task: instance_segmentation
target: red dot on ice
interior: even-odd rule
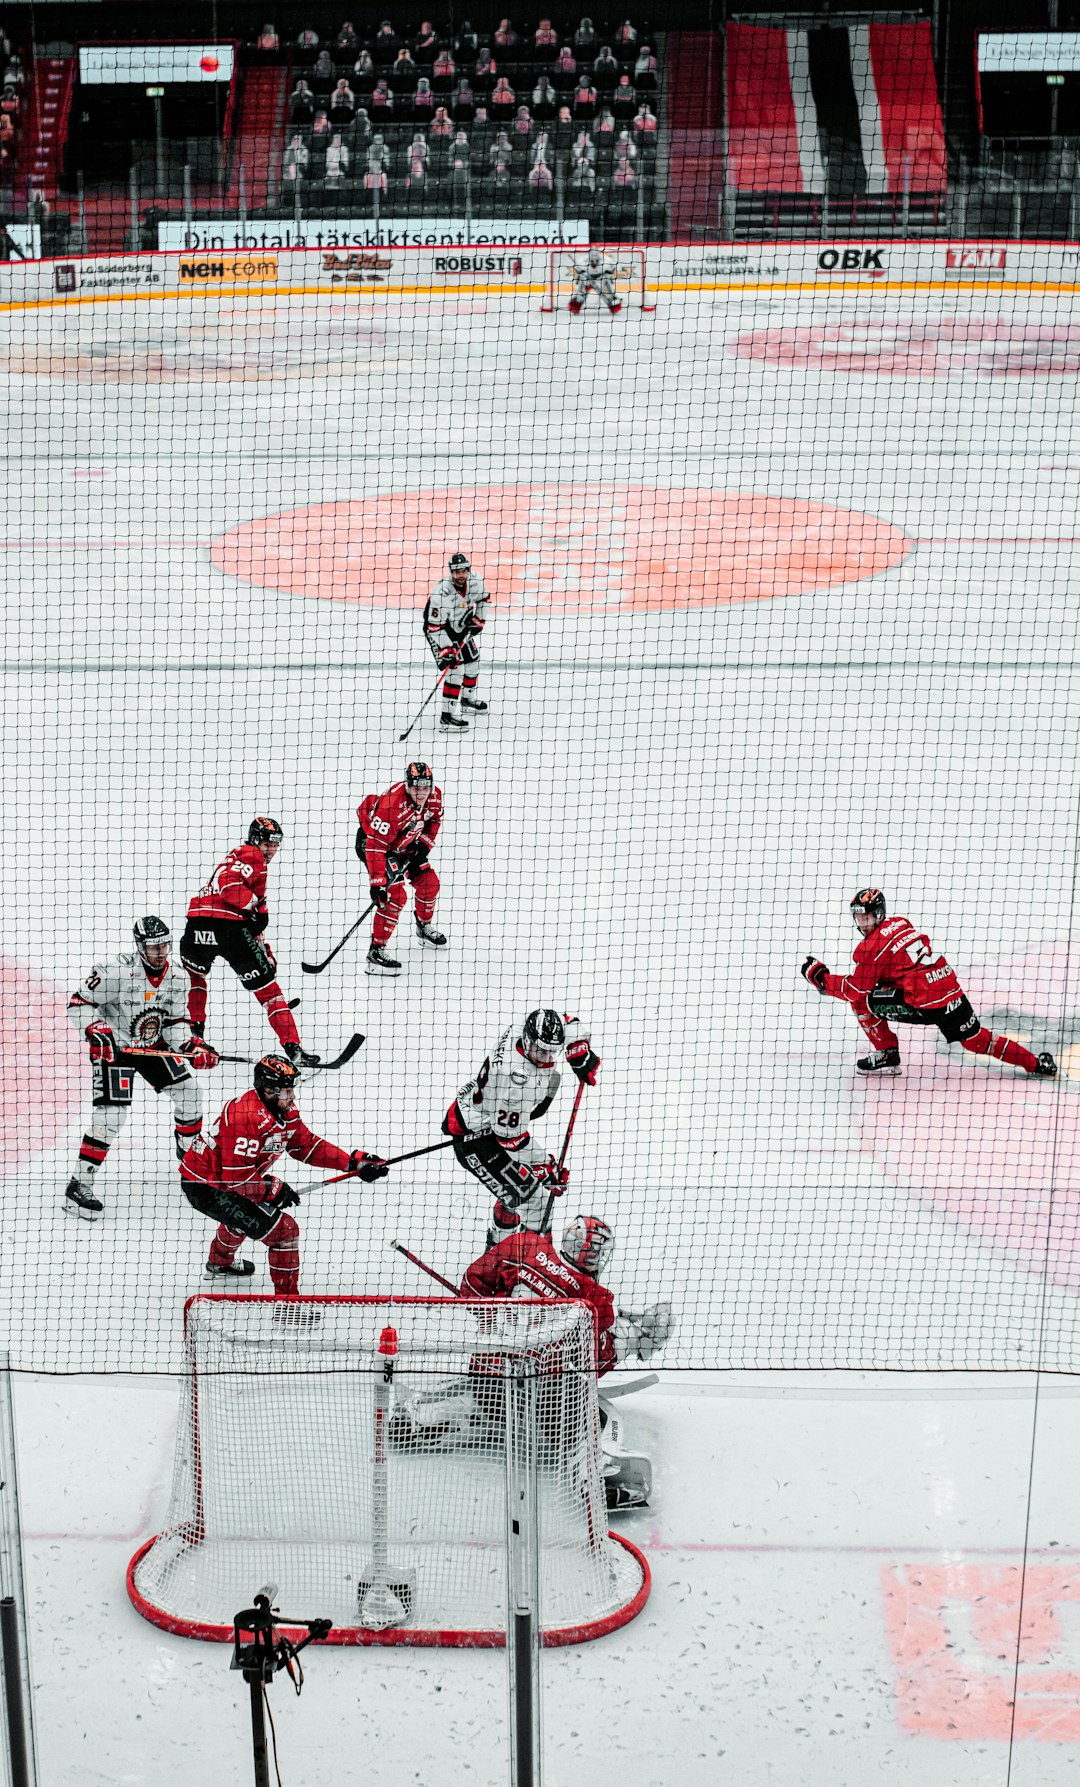
[[[902,531],[877,516],[798,498],[705,489],[596,483],[492,486],[391,493],[359,500],[321,504],[254,519],[231,529],[212,543],[210,556],[219,569],[250,584],[312,598],[388,608],[412,608],[445,569],[448,552],[458,546],[476,555],[500,600],[539,612],[587,615],[707,607],[798,595],[863,580],[900,563],[912,545]]]

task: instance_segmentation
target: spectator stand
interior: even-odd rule
[[[344,26],[330,43],[308,28],[289,46],[291,69],[286,115],[274,159],[279,174],[269,211],[302,217],[349,216],[530,218],[587,217],[593,234],[613,241],[663,236],[665,227],[662,49],[640,26],[618,21],[603,33],[585,16],[564,33],[545,17],[520,34],[506,18],[486,37],[464,23],[454,32],[426,20],[405,40],[390,24],[372,32]]]

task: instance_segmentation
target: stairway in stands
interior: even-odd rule
[[[701,240],[704,230],[716,232],[722,181],[722,90],[722,41],[718,32],[667,32],[665,42],[666,110],[669,146],[668,192],[671,236],[675,240]]]
[[[56,200],[75,80],[75,58],[73,54],[64,56],[37,56],[33,65],[30,116],[19,166],[16,171],[17,203],[25,203],[33,195],[40,195],[51,205]]]
[[[244,198],[248,211],[261,211],[276,198],[277,177],[283,145],[289,70],[287,66],[257,67],[244,69],[236,126],[230,148],[230,174],[227,204],[237,206],[240,198],[240,169],[244,169]]]

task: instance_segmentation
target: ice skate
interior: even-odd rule
[[[292,1064],[299,1068],[311,1068],[319,1065],[322,1059],[321,1055],[304,1049],[300,1043],[283,1045],[283,1052]]]
[[[422,944],[438,947],[446,946],[447,937],[428,923],[416,918],[415,925],[418,937]]]
[[[447,730],[452,729],[461,730],[468,729],[469,722],[463,719],[447,710],[440,716],[440,727]]]
[[[66,1207],[68,1211],[90,1221],[96,1220],[97,1216],[103,1212],[104,1206],[102,1201],[98,1199],[87,1189],[80,1185],[77,1179],[73,1178],[69,1183],[65,1192]]]
[[[475,698],[468,694],[463,694],[461,701],[462,707],[479,713],[488,711],[488,703],[484,700]]]
[[[204,1275],[208,1278],[233,1278],[242,1279],[253,1275],[255,1270],[254,1262],[246,1259],[240,1259],[228,1264],[218,1264],[208,1261],[204,1270]]]
[[[401,971],[401,962],[389,956],[384,947],[373,943],[369,949],[366,960],[366,972],[370,975],[389,977],[398,975]]]
[[[894,1047],[881,1050],[872,1051],[868,1056],[858,1059],[856,1063],[857,1071],[863,1074],[879,1074],[895,1076],[902,1072],[899,1049]]]

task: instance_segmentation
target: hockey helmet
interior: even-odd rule
[[[268,1108],[276,1114],[284,1114],[295,1101],[296,1090],[300,1081],[299,1070],[285,1057],[272,1053],[264,1056],[255,1063],[253,1078],[254,1088]]]
[[[420,784],[426,783],[430,787],[433,783],[433,773],[430,765],[422,761],[414,761],[407,765],[404,778],[406,787],[410,789]]]
[[[884,919],[886,915],[886,904],[884,895],[878,888],[868,887],[859,890],[849,903],[853,921],[864,937],[870,935]]]
[[[167,964],[172,937],[168,923],[156,915],[147,915],[134,920],[133,933],[139,955],[147,967],[156,970],[164,968]]]
[[[247,836],[247,843],[262,848],[272,846],[276,849],[283,840],[283,829],[277,820],[265,816],[257,816],[250,824]]]
[[[594,1216],[578,1215],[566,1225],[559,1246],[559,1251],[563,1259],[576,1269],[593,1277],[598,1277],[610,1260],[614,1246],[613,1232],[605,1220]]]
[[[522,1050],[534,1065],[540,1067],[552,1067],[559,1053],[565,1045],[565,1024],[557,1011],[551,1008],[537,1008],[529,1013],[522,1027],[521,1036]]]
[[[463,584],[467,579],[471,566],[468,558],[463,552],[455,552],[449,559],[449,570],[451,578],[455,583],[461,582]]]

